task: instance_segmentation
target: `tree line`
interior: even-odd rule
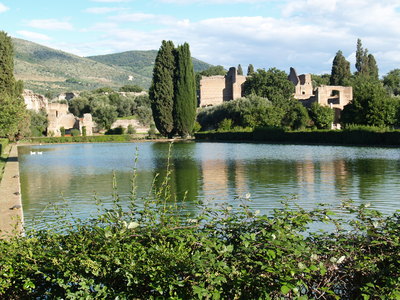
[[[272,67],[268,70],[260,69],[254,71],[253,65],[249,65],[243,93],[244,98],[236,100],[232,103],[225,103],[220,107],[204,109],[198,114],[198,120],[203,130],[217,129],[222,121],[225,129],[227,123],[225,119],[230,120],[231,127],[253,127],[268,126],[286,128],[292,130],[306,128],[329,129],[334,119],[334,114],[332,109],[314,103],[307,109],[300,107],[298,101],[293,99],[294,85],[288,80],[285,72]],[[336,54],[332,63],[331,74],[312,75],[313,84],[315,88],[321,85],[353,86],[353,100],[344,109],[341,115],[340,123],[346,127],[355,124],[387,128],[400,127],[400,121],[400,90],[400,69],[391,70],[381,81],[378,76],[379,70],[375,58],[368,50],[363,48],[362,41],[357,39],[355,71],[352,75],[350,68],[350,62],[346,60],[341,49]],[[221,67],[207,70],[199,74],[205,76],[218,75],[222,73]],[[252,111],[258,111],[253,118],[259,120],[249,122],[248,114]],[[242,68],[239,63],[237,72],[243,74]],[[236,112],[239,106],[243,109],[240,113]],[[247,103],[244,107],[242,103]]]

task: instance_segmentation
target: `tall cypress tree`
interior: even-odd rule
[[[174,110],[174,86],[175,66],[174,45],[172,41],[167,41],[163,40],[155,61],[152,84],[149,91],[149,96],[151,101],[151,105],[154,121],[157,128],[160,133],[165,136],[171,137],[174,133],[173,108]]]
[[[346,85],[351,76],[350,67],[350,62],[347,61],[343,55],[341,50],[339,50],[336,54],[332,64],[332,68],[330,80],[330,85]]]
[[[182,45],[177,47],[176,52],[175,90],[174,113],[174,121],[176,133],[178,133],[182,138],[192,133],[196,115],[196,93],[195,76],[189,46],[186,42]]]
[[[254,72],[254,68],[252,64],[249,64],[248,67],[247,72],[247,76],[248,76],[252,75],[255,71]]]
[[[237,70],[237,74],[239,75],[243,75],[243,70],[241,64],[239,64]]]
[[[12,42],[10,37],[4,32],[0,30],[0,93],[9,95],[10,96],[14,96],[15,92],[15,81],[13,71],[14,73],[14,63],[13,58],[14,54]]]
[[[357,73],[361,73],[362,71],[365,59],[365,52],[362,45],[361,39],[357,39],[356,57],[356,61],[355,65],[357,72]]]
[[[12,41],[10,37],[4,32],[0,30],[0,136],[7,137],[12,140],[16,137],[21,136],[26,132],[28,132],[30,119],[22,96],[23,86],[21,81],[15,81],[14,74],[14,55]]]
[[[369,54],[368,57],[368,71],[370,78],[375,80],[379,80],[379,72],[377,64],[375,59],[373,55],[371,54]]]

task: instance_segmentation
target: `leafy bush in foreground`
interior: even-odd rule
[[[393,298],[400,297],[400,214],[384,217],[363,205],[357,208],[344,202],[343,211],[353,214],[354,218],[347,222],[345,230],[341,226],[344,221],[322,206],[309,212],[299,207],[291,208],[287,204],[281,209],[276,209],[272,216],[259,215],[249,210],[245,202],[234,208],[228,205],[212,209],[199,205],[196,213],[188,212],[184,204],[175,203],[169,193],[168,175],[163,183],[153,191],[153,195],[137,206],[133,188],[129,209],[123,210],[119,197],[114,189],[114,209],[107,210],[101,215],[88,221],[75,220],[61,229],[31,230],[23,237],[0,241],[0,296],[14,299],[55,298],[73,299],[77,298],[94,299],[157,299],[161,298],[178,299],[306,299],[311,298],[322,299]],[[310,231],[309,226],[319,227],[322,222],[331,225],[330,232]]]

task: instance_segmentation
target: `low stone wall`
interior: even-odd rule
[[[149,129],[149,127],[143,126],[143,125],[139,123],[139,121],[133,119],[131,120],[118,120],[114,122],[111,126],[111,129],[113,129],[121,126],[122,127],[126,129],[127,129],[130,124],[134,129],[135,129],[137,133],[147,133]]]
[[[21,195],[19,172],[18,150],[16,145],[12,145],[7,162],[6,163],[0,187],[0,238],[5,238],[19,234],[21,234],[23,229],[23,215]]]

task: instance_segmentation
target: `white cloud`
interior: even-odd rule
[[[35,19],[37,20],[32,20],[28,22],[28,26],[39,29],[54,30],[72,30],[73,28],[72,24],[68,23],[70,22],[55,20],[57,19]]]
[[[1,2],[0,4],[0,13],[2,13],[8,10],[9,10],[9,8],[3,4]]]
[[[52,39],[48,36],[47,35],[35,32],[20,30],[22,31],[17,31],[17,35],[18,34],[23,37],[31,40],[48,41]]]
[[[111,21],[119,23],[122,22],[129,22],[133,23],[144,22],[151,22],[152,24],[173,25],[178,22],[179,22],[179,20],[173,17],[164,15],[159,15],[143,13],[132,13],[128,14],[123,14],[109,17],[108,19]]]
[[[357,38],[361,38],[364,46],[376,57],[382,75],[392,69],[400,67],[400,29],[399,0],[385,0],[384,3],[371,0],[285,0],[277,5],[280,10],[280,17],[263,16],[261,10],[259,16],[243,16],[212,18],[195,21],[189,16],[179,19],[172,16],[141,12],[122,14],[108,17],[104,23],[98,23],[84,31],[88,33],[95,31],[100,32],[101,36],[96,41],[83,44],[70,45],[71,49],[80,49],[79,54],[92,55],[126,51],[136,49],[141,50],[158,49],[162,40],[173,40],[175,44],[189,42],[193,56],[216,65],[235,66],[240,63],[244,66],[251,63],[257,68],[268,68],[274,66],[287,71],[293,66],[301,73],[309,72],[314,73],[330,70],[332,59],[338,50],[342,50],[344,55],[349,58],[354,69],[353,59]],[[211,3],[207,0],[189,0],[184,3]],[[179,3],[179,0],[157,0],[164,1]],[[220,4],[226,0],[219,0]],[[268,1],[255,1],[260,3]]]
[[[91,7],[93,8],[88,8],[84,11],[86,12],[94,14],[104,14],[117,11],[123,10],[123,8],[101,7]]]

